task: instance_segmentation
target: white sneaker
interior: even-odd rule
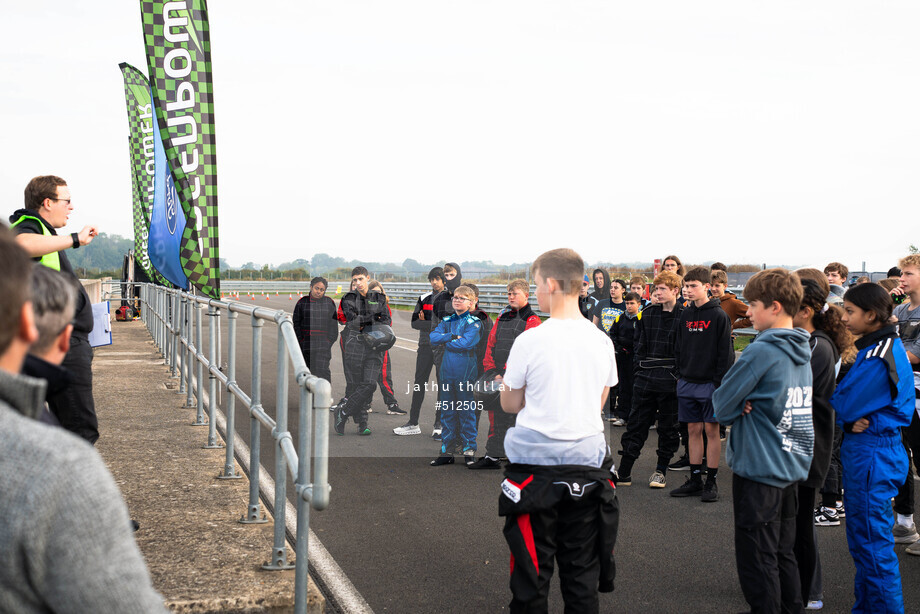
[[[895,544],[912,544],[920,539],[916,526],[913,523],[908,527],[896,523],[892,530]]]
[[[821,610],[823,607],[823,602],[820,600],[811,600],[805,605],[805,610]]]
[[[411,435],[420,435],[421,433],[420,426],[411,424],[407,424],[400,427],[393,428],[393,434],[402,436]]]
[[[442,432],[442,428],[440,427],[435,427],[433,430],[431,438],[438,440],[440,440]]]

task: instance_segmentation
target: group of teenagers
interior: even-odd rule
[[[909,255],[878,284],[862,278],[846,289],[848,270],[839,262],[824,269],[770,269],[757,273],[744,285],[744,302],[728,291],[725,266],[685,268],[676,256],[668,256],[649,287],[642,277],[612,280],[603,268],[586,276],[583,261],[572,250],[552,250],[533,263],[539,307],[551,317],[543,323],[529,305],[530,283],[521,279],[507,284],[508,304],[494,321],[478,307],[478,288],[462,281],[460,267],[453,262],[429,271],[431,290],[418,298],[411,320],[420,337],[412,402],[407,424],[393,429],[396,435],[420,435],[419,415],[433,366],[438,380],[434,437],[442,442],[433,466],[452,464],[459,453],[470,469],[506,469],[499,504],[512,557],[512,611],[538,611],[546,603],[553,556],[558,562],[564,600],[575,611],[596,611],[597,591],[612,590],[612,551],[618,518],[614,488],[632,485],[632,469],[653,427],[658,433],[657,463],[647,485],[665,489],[668,469],[690,471],[684,484],[670,491],[671,496],[719,501],[717,479],[722,440],[728,427],[726,459],[732,473],[736,560],[741,589],[753,612],[789,612],[820,608],[821,580],[815,526],[835,526],[845,514],[848,544],[856,567],[854,612],[902,612],[904,607],[895,544],[908,544],[908,554],[920,554],[920,539],[914,523],[911,455],[920,454],[920,417],[916,408],[915,375],[920,356],[920,255]],[[335,431],[341,434],[349,417],[358,424],[358,434],[367,434],[367,407],[376,387],[386,388],[385,353],[367,351],[358,335],[371,322],[392,322],[383,288],[369,289],[369,273],[360,266],[352,272],[353,288],[337,306],[326,297],[321,319],[344,324],[341,344],[347,384],[345,397],[336,405]],[[326,375],[336,333],[323,337],[317,318],[303,318],[305,310],[315,314],[323,292],[312,292],[297,305],[295,322],[309,366]],[[484,378],[502,383],[499,400],[485,407],[473,401],[473,383]],[[604,436],[604,419],[624,428],[616,467]],[[480,409],[487,411],[491,423],[484,456],[475,458]],[[736,358],[732,330],[754,327],[754,341]],[[572,541],[563,518],[591,534],[590,552]],[[579,496],[581,486],[596,486],[594,498]]]

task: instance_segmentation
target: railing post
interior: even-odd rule
[[[193,311],[195,303],[191,296],[187,295],[186,309],[187,313],[187,346],[186,375],[187,387],[186,408],[193,408],[193,397],[194,387],[193,382],[194,350],[193,336],[194,330]]]
[[[238,522],[246,524],[259,524],[268,522],[267,518],[261,515],[259,504],[260,455],[260,424],[251,411],[257,408],[261,408],[261,369],[262,347],[262,331],[264,322],[252,315],[252,391],[250,415],[250,481],[249,502],[246,516],[242,517]]]
[[[261,565],[264,570],[286,570],[295,567],[287,562],[287,552],[285,534],[287,467],[284,450],[281,445],[282,440],[279,436],[283,434],[290,435],[287,431],[288,391],[288,360],[285,341],[279,325],[278,332],[277,357],[276,415],[275,419],[276,425],[272,434],[275,441],[275,490],[274,513],[274,542],[271,562]]]
[[[235,471],[234,451],[235,433],[235,415],[236,395],[231,391],[231,387],[237,385],[236,379],[236,336],[238,313],[229,310],[228,315],[229,322],[228,333],[228,381],[227,385],[228,397],[226,420],[226,445],[224,470],[217,478],[222,479],[239,479],[243,477]]]
[[[208,305],[209,343],[208,374],[209,378],[208,427],[208,443],[203,447],[209,449],[218,449],[224,447],[217,441],[216,422],[217,400],[217,378],[211,370],[218,363],[217,350],[217,329],[216,320],[220,317],[219,310],[211,304]]]
[[[168,290],[164,289],[163,294],[163,320],[164,364],[169,366],[171,355],[171,345],[172,341],[170,328],[171,312],[171,296]]]
[[[186,305],[186,299],[181,292],[177,292],[177,298],[179,302],[178,315],[178,336],[179,342],[177,352],[181,355],[188,343],[187,337],[186,314],[187,310]],[[179,378],[179,394],[185,394],[186,392],[185,364],[183,363],[182,367],[177,369]]]
[[[163,315],[164,311],[163,306],[163,288],[159,288],[157,293],[156,324],[157,335],[156,336],[156,346],[161,357],[164,357],[163,332]]]
[[[170,369],[170,377],[177,377],[178,348],[179,344],[179,323],[180,319],[179,302],[179,296],[177,292],[171,295],[172,300],[171,319],[171,326],[172,330],[171,335],[172,339]]]
[[[297,519],[295,542],[295,601],[294,610],[295,614],[307,614],[308,559],[308,548],[310,505],[303,493],[310,488],[311,451],[310,447],[313,415],[313,396],[305,383],[301,383],[299,413],[298,452],[298,475],[295,483]]]
[[[195,301],[194,306],[196,325],[196,335],[195,362],[197,366],[197,385],[195,390],[196,394],[197,407],[196,420],[193,426],[204,426],[207,424],[204,420],[204,402],[202,393],[204,372],[203,364],[201,359],[203,356],[202,310],[199,303]]]

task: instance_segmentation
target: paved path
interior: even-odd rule
[[[135,537],[145,558],[155,586],[173,612],[291,612],[294,599],[294,571],[270,572],[259,569],[261,564],[272,557],[272,524],[244,525],[236,521],[245,514],[248,497],[248,480],[215,480],[223,467],[224,449],[204,449],[208,429],[190,426],[195,418],[195,410],[184,408],[184,397],[167,387],[177,385],[160,359],[142,322],[113,322],[113,345],[96,349],[94,364],[94,393],[100,428],[98,449],[120,487],[131,514],[141,526]],[[322,612],[323,599],[314,586],[308,602],[309,612]]]
[[[508,553],[501,534],[502,522],[496,514],[500,471],[469,471],[462,465],[431,468],[427,461],[436,455],[438,444],[430,439],[435,395],[427,394],[421,417],[422,436],[395,437],[390,430],[406,422],[404,416],[387,416],[378,392],[370,419],[372,437],[357,437],[350,422],[345,437],[331,436],[330,482],[333,487],[329,510],[312,514],[312,528],[376,612],[466,612],[506,610],[510,595],[507,585]],[[654,430],[633,472],[635,486],[620,488],[621,520],[617,552],[617,591],[601,597],[602,611],[633,612],[734,612],[747,609],[735,573],[731,505],[731,473],[723,463],[719,478],[722,500],[714,504],[668,497],[666,491],[648,489],[644,482],[654,469],[656,439]],[[817,529],[824,566],[825,612],[846,612],[852,605],[853,566],[847,548],[843,526]],[[417,332],[409,328],[409,311],[394,311],[395,331],[403,340],[390,352],[399,403],[408,410],[407,384],[413,380]],[[900,555],[907,611],[920,611],[920,557]],[[239,318],[238,378],[248,387],[248,368],[251,344],[247,318]],[[333,349],[333,390],[337,400],[344,389],[340,351]],[[293,311],[294,302],[282,296],[245,302]],[[276,356],[276,337],[271,326],[265,325],[263,356]],[[268,409],[274,405],[274,374],[265,373],[263,400]],[[668,490],[683,483],[686,473],[669,473]],[[242,410],[237,417],[238,431],[246,437],[248,420]],[[554,588],[550,611],[562,612],[561,599]],[[482,419],[478,443],[483,449],[489,420]],[[609,432],[612,447],[617,450],[622,428]],[[297,406],[296,390],[290,390],[291,409]],[[271,441],[265,436],[262,449],[270,455]],[[265,458],[262,465],[272,467],[272,460]]]

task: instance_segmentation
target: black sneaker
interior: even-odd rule
[[[468,464],[468,468],[473,470],[488,469],[500,469],[501,465],[498,460],[486,455],[472,463]]]
[[[402,409],[395,403],[387,406],[387,415],[405,415],[408,413]]]
[[[335,409],[335,415],[334,428],[335,432],[339,435],[344,435],[344,431],[348,418],[344,411],[344,406],[340,405]]]
[[[706,480],[701,497],[701,501],[706,502],[715,502],[719,500],[719,496],[718,487],[715,481],[711,480]]]
[[[453,455],[449,454],[441,454],[435,459],[429,462],[431,466],[439,466],[451,464],[455,463]]]
[[[672,471],[688,471],[690,468],[690,463],[689,458],[686,454],[674,462],[668,465],[668,469]]]
[[[363,436],[367,436],[371,435],[371,431],[368,427],[366,423],[362,423],[364,424],[359,424],[357,430],[357,434]]]
[[[630,475],[625,476],[621,476],[616,472],[614,472],[614,481],[617,486],[628,486],[632,484],[632,479]]]
[[[698,496],[702,494],[704,490],[704,487],[702,481],[694,481],[692,478],[688,477],[685,484],[671,491],[670,495],[674,497],[681,497]]]
[[[344,407],[347,402],[347,398],[343,397],[343,398],[339,400],[339,402],[331,406],[330,407],[330,411],[336,411],[339,407]]]

